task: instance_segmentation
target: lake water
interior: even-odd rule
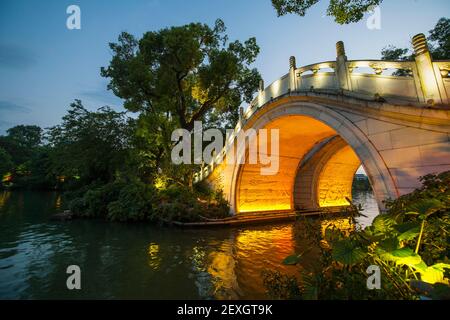
[[[305,251],[307,245],[296,238],[293,223],[239,228],[185,230],[181,229],[157,227],[145,224],[125,224],[91,220],[76,220],[68,222],[49,222],[50,215],[61,211],[61,197],[55,193],[27,192],[0,192],[0,299],[107,299],[111,298],[130,299],[267,299],[262,281],[261,273],[263,269],[277,270],[292,274],[298,271],[297,267],[281,265],[281,261],[288,255]],[[362,204],[368,218],[361,218],[361,225],[367,225],[379,213],[371,192],[354,194],[354,201]],[[66,286],[66,270],[69,265],[78,265],[81,269],[81,290],[68,290]],[[306,254],[302,265],[306,267],[314,260]]]

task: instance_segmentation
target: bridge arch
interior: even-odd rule
[[[398,193],[393,179],[385,163],[375,147],[361,129],[334,108],[326,104],[298,101],[289,98],[285,98],[269,104],[255,113],[245,124],[243,128],[263,129],[280,128],[280,170],[276,176],[259,176],[259,169],[262,164],[248,164],[243,159],[234,166],[230,188],[230,199],[233,213],[280,210],[292,210],[297,206],[309,208],[328,206],[326,195],[321,204],[320,183],[326,181],[323,175],[333,175],[333,168],[341,173],[341,184],[334,184],[335,188],[345,185],[346,190],[341,194],[348,194],[348,190],[352,186],[347,183],[353,176],[360,161],[367,173],[373,189],[379,207],[383,208],[383,200],[398,197]],[[340,142],[337,149],[326,157],[322,157],[321,165],[316,165],[308,183],[303,183],[304,190],[310,190],[310,203],[302,203],[298,189],[302,190],[301,182],[307,178],[302,167],[313,154],[320,144],[333,139]],[[330,167],[334,160],[339,162],[339,155],[343,159],[351,160],[351,164],[341,163]],[[323,188],[326,192],[330,192],[330,188]],[[309,195],[304,195],[305,201]]]
[[[346,198],[352,198],[352,187],[354,176],[357,170],[361,166],[361,161],[351,147],[338,135],[320,142],[300,161],[295,178],[294,191],[294,207],[298,209],[315,209],[325,207],[332,207],[349,205]]]

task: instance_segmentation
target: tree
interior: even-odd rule
[[[256,69],[252,69],[248,66],[254,62],[259,50],[255,38],[251,38],[243,43],[236,41],[228,43],[228,38],[224,33],[226,29],[222,21],[217,19],[214,28],[198,23],[163,29],[156,32],[148,32],[139,40],[125,32],[120,35],[117,43],[111,43],[110,47],[114,54],[109,66],[101,69],[101,75],[110,79],[108,87],[119,97],[125,100],[125,109],[143,114],[150,113],[175,120],[180,127],[191,130],[195,121],[204,120],[208,113],[215,111],[237,115],[239,106],[243,101],[250,102],[253,94],[257,89],[260,76]]]
[[[125,100],[124,106],[127,110],[139,113],[137,133],[141,140],[151,145],[156,166],[174,174],[183,176],[182,180],[186,181],[186,176],[192,175],[193,166],[172,168],[170,162],[171,134],[174,129],[180,128],[192,130],[196,121],[202,121],[208,125],[214,124],[223,127],[234,127],[239,117],[239,107],[244,101],[249,103],[257,89],[261,77],[257,70],[249,66],[254,62],[259,51],[255,38],[251,38],[242,43],[239,41],[229,42],[224,23],[219,19],[212,28],[205,24],[195,23],[145,33],[140,40],[127,33],[121,33],[117,43],[109,44],[114,55],[108,67],[101,69],[101,75],[110,79],[108,87],[116,95]],[[146,145],[141,143],[142,148],[149,149]]]
[[[109,66],[101,70],[101,75],[110,79],[108,87],[119,97],[125,99],[125,109],[143,114],[151,113],[155,116],[161,115],[168,119],[172,119],[182,128],[192,130],[194,121],[203,120],[210,113],[216,111],[236,116],[240,105],[243,101],[250,102],[253,94],[257,89],[260,76],[256,69],[252,69],[248,66],[253,63],[259,51],[255,38],[251,38],[243,43],[236,41],[228,43],[228,38],[224,33],[226,29],[222,21],[217,19],[214,28],[198,23],[163,29],[156,32],[147,32],[139,41],[126,32],[119,36],[118,43],[111,43],[110,47],[114,54]]]
[[[0,185],[1,183],[1,179],[3,176],[5,174],[11,170],[13,170],[12,169],[14,165],[12,161],[12,159],[10,155],[6,150],[1,147],[0,148]]]
[[[335,21],[340,24],[347,24],[360,21],[366,12],[370,11],[375,6],[380,5],[383,0],[330,0],[326,15],[334,17]],[[305,16],[307,10],[320,1],[318,0],[272,0],[272,6],[276,9],[278,16],[282,16],[291,13],[297,14],[301,16]]]
[[[35,125],[19,125],[14,127],[7,130],[8,136],[16,142],[22,147],[29,148],[34,148],[41,144],[42,136],[42,129]]]
[[[79,176],[81,182],[88,184],[95,181],[106,183],[112,181],[125,165],[127,160],[135,127],[133,121],[126,116],[124,112],[117,112],[108,107],[103,107],[94,112],[86,110],[79,99],[71,104],[69,111],[63,118],[62,124],[50,128],[48,132],[48,138],[50,145],[53,149],[51,155],[54,172],[67,177]]]
[[[438,22],[434,28],[430,32],[428,39],[432,45],[432,55],[435,60],[439,60],[450,59],[450,19],[442,17]]]
[[[7,136],[0,136],[0,146],[11,156],[12,160],[16,165],[20,165],[30,160],[32,156],[34,151],[40,146],[42,138],[42,130],[40,127],[33,125],[20,125],[11,128],[7,130]]]
[[[450,19],[444,17],[438,20],[436,25],[433,29],[429,31],[428,41],[431,55],[434,60],[441,60],[450,59]],[[397,48],[391,45],[384,48],[381,53],[382,57],[382,60],[391,60],[410,61],[414,60],[414,54],[411,49],[405,48]]]

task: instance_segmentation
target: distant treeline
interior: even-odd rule
[[[352,186],[352,191],[363,191],[365,192],[372,191],[372,188],[369,181],[368,177],[364,175],[355,175]]]

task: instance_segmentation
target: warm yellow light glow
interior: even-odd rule
[[[289,255],[300,251],[296,246],[293,225],[275,227],[259,230],[241,230],[234,236],[222,240],[219,245],[216,239],[206,246],[195,246],[190,254],[192,265],[192,270],[198,275],[199,279],[196,285],[209,296],[213,296],[216,299],[236,299],[243,298],[238,294],[241,290],[264,294],[261,290],[263,286],[261,274],[261,270],[268,268],[275,270],[279,270],[284,274],[299,276],[299,269],[284,265],[280,262]],[[201,281],[207,277],[208,283]],[[244,276],[248,281],[240,281]],[[262,260],[261,257],[268,257]]]
[[[56,199],[55,206],[56,209],[60,209],[61,207],[62,202],[62,198],[60,194],[59,194]]]
[[[332,229],[336,229],[348,235],[350,231],[354,229],[355,226],[351,223],[350,219],[348,217],[346,218],[338,218],[326,219],[321,222],[321,232],[323,237],[325,236],[325,232],[328,228]]]
[[[351,199],[352,182],[356,171],[360,165],[360,161],[358,157],[350,146],[346,146],[340,150],[330,158],[320,174],[318,185],[318,202],[320,207],[345,206],[349,204],[346,198]]]
[[[161,190],[166,188],[167,186],[167,179],[165,177],[159,176],[155,179],[154,185],[156,189]]]
[[[10,196],[10,192],[5,192],[7,191],[0,193],[0,209],[6,204]]]
[[[290,200],[285,200],[286,203],[278,203],[268,204],[265,206],[260,205],[262,204],[257,204],[255,203],[254,205],[247,203],[244,209],[239,210],[239,213],[261,212],[274,211],[287,211],[291,210],[291,207]]]
[[[4,174],[2,178],[2,182],[5,183],[12,181],[12,173],[8,172],[9,173]]]
[[[160,249],[158,244],[154,243],[150,243],[148,249],[148,254],[149,258],[148,263],[149,267],[153,269],[154,270],[158,270],[160,266],[161,260],[160,256],[159,255],[159,251]]]
[[[279,172],[275,175],[261,175],[261,170],[262,164],[249,164],[247,160],[245,164],[241,166],[239,180],[236,193],[237,193],[236,203],[238,213],[264,211],[293,210],[293,205],[292,200],[294,180],[296,175],[299,162],[303,157],[317,142],[329,137],[336,135],[335,131],[321,122],[306,116],[287,116],[282,118],[277,119],[266,125],[265,129],[279,129]],[[272,149],[269,142],[268,151],[270,154]]]

